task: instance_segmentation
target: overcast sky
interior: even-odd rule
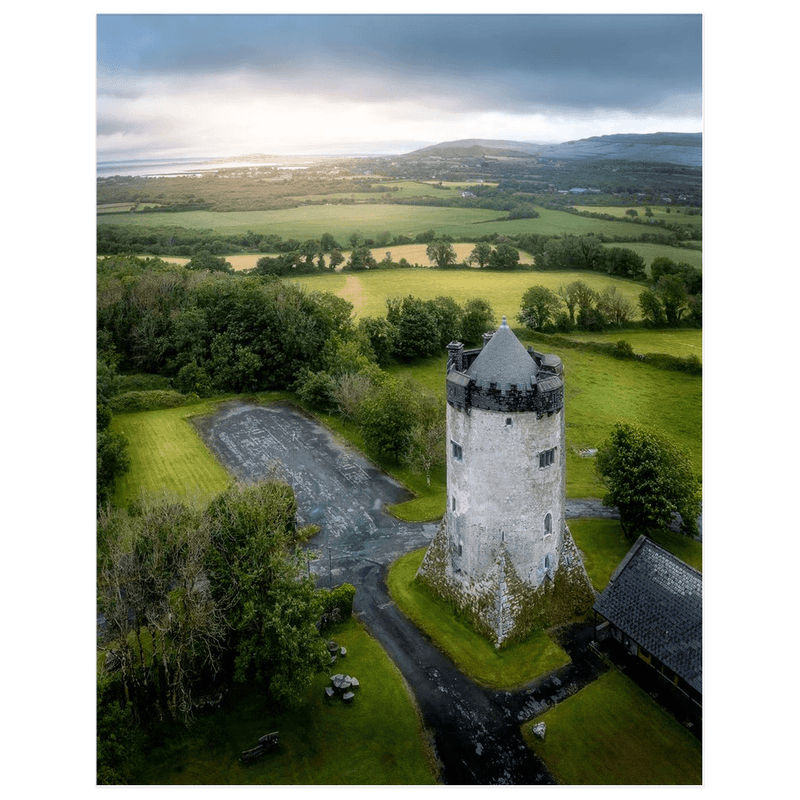
[[[99,15],[97,22],[97,159],[210,155],[406,152],[431,143],[468,138],[555,142],[604,134],[702,130],[702,19],[700,15],[298,15]]]

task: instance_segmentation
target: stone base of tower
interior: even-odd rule
[[[588,611],[595,600],[595,594],[569,530],[565,525],[560,562],[552,577],[547,576],[539,586],[532,586],[519,578],[501,542],[489,570],[477,579],[453,573],[446,517],[435,534],[417,573],[417,578],[436,595],[450,603],[497,647],[523,638],[534,630],[564,623]]]

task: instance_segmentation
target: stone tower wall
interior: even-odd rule
[[[448,571],[454,580],[466,584],[492,571],[497,560],[501,544],[519,579],[534,588],[542,583],[546,574],[553,576],[559,565],[564,532],[565,460],[563,410],[540,416],[533,412],[516,413],[489,411],[473,407],[469,413],[447,405],[448,448],[447,463],[448,498],[446,516],[450,562]],[[539,454],[553,450],[553,462],[541,467]],[[550,517],[549,534],[544,524],[548,513]],[[454,442],[461,450],[454,452]]]

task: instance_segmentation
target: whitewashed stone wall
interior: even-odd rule
[[[560,563],[564,530],[565,459],[563,411],[537,417],[536,413],[488,411],[473,407],[470,414],[447,405],[448,438],[460,446],[462,457],[458,460],[449,441],[447,463],[448,502],[446,516],[452,578],[461,583],[481,583],[497,563],[501,543],[520,580],[535,589],[545,578],[545,559],[549,556],[548,572],[552,578]],[[539,467],[539,453],[555,448],[555,462],[545,467]],[[545,534],[545,518],[551,514],[550,535]]]

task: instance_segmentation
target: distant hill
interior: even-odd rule
[[[622,159],[627,160],[670,163],[698,167],[702,165],[702,133],[659,132],[652,134],[616,134],[600,136],[554,144],[500,140],[468,139],[441,143],[420,149],[406,155],[410,157],[436,156],[445,158],[496,157],[500,156],[526,158],[533,156],[555,159]]]

